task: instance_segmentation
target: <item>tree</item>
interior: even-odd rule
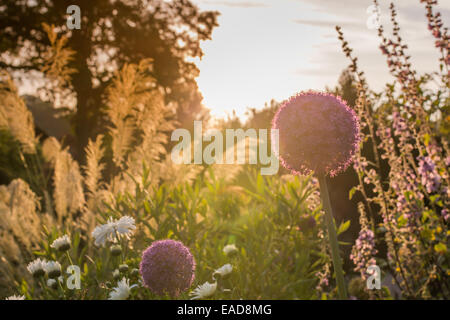
[[[3,0],[0,6],[0,68],[22,73],[41,69],[44,62],[44,56],[50,45],[42,24],[54,25],[56,30],[68,36],[67,47],[74,52],[69,66],[77,71],[71,75],[71,81],[68,85],[73,93],[76,110],[71,120],[78,140],[78,150],[83,150],[88,140],[102,127],[102,97],[116,70],[126,63],[139,63],[142,59],[149,58],[153,59],[153,66],[149,73],[155,80],[157,87],[165,91],[166,103],[175,102],[184,110],[182,114],[186,114],[186,107],[198,113],[202,100],[195,79],[199,72],[194,63],[189,62],[187,58],[201,57],[203,53],[200,47],[200,41],[210,39],[213,29],[217,24],[217,12],[201,11],[188,0],[174,0],[169,2],[162,0],[95,0]],[[67,25],[67,8],[71,5],[78,5],[81,10],[81,28],[70,30]]]

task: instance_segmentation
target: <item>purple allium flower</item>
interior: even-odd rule
[[[161,240],[155,242],[143,252],[142,259],[140,266],[140,272],[145,286],[149,288],[154,293],[158,295],[163,295],[168,294],[172,297],[176,297],[181,293],[187,290],[192,284],[195,277],[195,261],[188,248],[178,241],[172,240]]]
[[[283,103],[277,112],[272,122],[272,129],[279,129],[279,154],[282,165],[296,174],[307,174],[312,170],[319,174],[328,174],[334,176],[348,167],[358,147],[360,130],[356,114],[341,98],[327,93],[310,91],[299,93]]]

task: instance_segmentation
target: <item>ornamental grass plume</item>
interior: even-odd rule
[[[143,253],[140,265],[140,272],[145,286],[150,289],[153,293],[161,296],[167,294],[173,297],[177,297],[191,286],[195,277],[195,261],[188,248],[178,241],[172,240],[162,240],[154,242]]]
[[[24,101],[20,98],[18,89],[15,84],[10,74],[5,71],[0,71],[0,100],[2,103],[0,110],[0,129],[7,129],[15,139],[21,143],[21,151],[27,154],[36,154],[36,145],[38,141],[35,133],[34,122],[31,112],[27,107]]]
[[[347,295],[339,252],[339,248],[326,181],[326,175],[334,176],[343,171],[349,166],[358,148],[360,140],[360,127],[356,114],[341,98],[328,93],[309,91],[295,95],[282,104],[278,110],[272,122],[272,128],[279,130],[279,157],[283,166],[295,174],[308,174],[313,170],[319,181],[322,203],[324,209],[337,284],[339,299],[346,299]]]

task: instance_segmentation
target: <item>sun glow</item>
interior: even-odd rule
[[[371,5],[371,1],[350,1],[353,5],[344,7],[337,2],[304,0],[300,1],[280,0],[275,1],[265,0],[244,1],[194,0],[201,9],[220,11],[219,26],[214,30],[211,41],[202,42],[202,47],[205,54],[202,60],[196,61],[201,73],[197,80],[204,99],[204,103],[215,117],[225,117],[235,112],[240,117],[244,117],[248,107],[260,109],[272,99],[280,101],[301,90],[324,90],[326,86],[334,87],[337,83],[340,74],[349,64],[342,52],[334,26],[340,25],[360,58],[360,62],[366,73],[371,87],[377,90],[381,88],[386,81],[392,81],[384,62],[384,58],[377,49],[379,42],[376,31],[367,27],[368,14],[366,9]],[[403,35],[410,44],[410,51],[420,63],[416,64],[425,70],[437,69],[431,62],[437,53],[429,50],[425,53],[423,48],[432,48],[433,44],[425,28],[426,24],[420,3],[412,5],[410,1],[399,0],[398,4],[407,14],[398,16],[400,21],[416,31]],[[389,22],[388,3],[381,3],[381,22]]]

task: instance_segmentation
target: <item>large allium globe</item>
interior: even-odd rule
[[[282,165],[295,174],[308,174],[311,170],[318,174],[327,174],[334,176],[348,167],[359,145],[359,123],[355,112],[339,97],[326,93],[307,91],[293,96],[281,105],[272,122],[272,129],[279,129],[279,155]]]
[[[145,286],[149,288],[154,293],[158,295],[163,295],[168,294],[172,297],[176,297],[181,293],[187,290],[192,284],[195,277],[195,262],[193,257],[188,248],[178,241],[170,240],[162,240],[154,242],[143,253],[142,260],[140,264],[140,272]]]

